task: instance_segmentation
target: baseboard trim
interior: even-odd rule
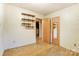
[[[67,50],[69,50],[75,53],[79,53],[79,52],[73,49],[71,49],[61,46],[63,48]]]

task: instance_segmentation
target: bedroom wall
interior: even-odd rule
[[[41,15],[29,10],[20,8],[18,7],[6,4],[5,7],[5,16],[6,14],[5,18],[6,20],[4,24],[5,24],[4,27],[5,28],[4,31],[4,42],[3,40],[4,44],[4,49],[7,49],[21,46],[34,43],[36,42],[36,37],[35,32],[36,34],[35,30],[27,30],[22,26],[21,25],[21,21],[22,15],[20,14],[24,12],[25,13],[36,15],[36,17],[43,18],[43,15]]]
[[[4,15],[4,4],[0,4],[0,57],[2,55],[4,50],[3,47],[3,27]]]
[[[50,14],[44,17],[50,17],[51,18],[56,16],[60,16],[60,45],[68,49],[69,49],[79,52],[79,4],[76,4],[70,7],[66,8],[65,8],[61,10],[54,12],[53,12]],[[76,46],[73,45],[77,44],[76,45]]]

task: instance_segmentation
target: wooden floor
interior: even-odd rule
[[[74,52],[70,50],[68,50],[62,47],[59,48],[58,46],[53,44],[54,45],[50,45],[45,43],[44,44],[40,43],[41,44],[34,44],[26,45],[21,47],[9,49],[4,51],[4,54],[2,55],[7,56],[78,56],[79,54],[79,53]]]

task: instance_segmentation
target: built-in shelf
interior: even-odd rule
[[[24,13],[21,14],[27,16],[35,17],[35,15],[28,14]]]
[[[32,24],[29,23],[22,23],[23,26],[30,25]]]
[[[28,14],[24,13],[22,13],[23,17],[21,20],[24,21],[20,24],[23,26],[27,29],[34,29],[35,25],[34,27],[35,20],[34,17],[35,19],[35,15]]]
[[[22,18],[22,21],[29,21],[34,22],[36,20],[30,19],[28,19]]]
[[[34,28],[34,26],[27,26],[25,27],[29,29]]]
[[[56,27],[56,23],[54,23],[53,26],[54,30]]]

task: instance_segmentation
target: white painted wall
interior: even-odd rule
[[[36,39],[36,37],[35,32],[36,34],[35,30],[27,30],[22,26],[21,25],[22,20],[21,22],[22,15],[20,14],[24,12],[25,13],[36,15],[36,17],[42,18],[44,16],[41,15],[28,10],[24,9],[14,6],[6,4],[5,7],[5,13],[6,17],[5,18],[6,20],[4,24],[5,24],[4,27],[5,28],[4,33],[4,42],[3,40],[4,44],[4,49],[12,48],[25,45],[35,43]]]
[[[4,15],[4,4],[0,4],[0,57],[2,55],[4,50],[3,47],[3,27]]]
[[[61,46],[65,47],[66,48],[71,49],[75,51],[79,52],[79,4],[77,4],[70,7],[66,8],[65,8],[61,10],[57,11],[46,16],[44,17],[51,17],[60,16],[60,42]],[[77,46],[75,47],[74,45],[76,42]]]

